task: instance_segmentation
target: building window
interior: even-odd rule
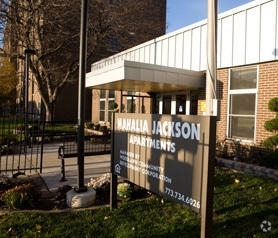
[[[196,91],[191,91],[190,94],[190,110],[189,114],[192,115],[197,115],[198,113],[198,95]]]
[[[229,138],[245,140],[254,140],[255,134],[255,121],[256,109],[257,87],[257,67],[243,67],[245,68],[233,69],[230,70],[229,91],[228,90],[229,95],[228,102],[229,107],[228,114],[228,136]]]
[[[127,97],[127,103],[126,101],[127,107],[127,112],[130,113],[135,113],[136,111],[136,102],[135,104],[136,97],[130,96]]]
[[[115,109],[115,91],[113,91],[109,90],[108,97],[108,121],[111,122],[112,122],[112,114]]]
[[[100,90],[100,103],[99,110],[100,108],[99,116],[99,120],[101,121],[105,121],[105,112],[106,96],[106,90]]]
[[[115,101],[115,91],[100,90],[100,110],[99,115],[100,121],[107,121],[111,122],[112,112],[114,111]],[[109,113],[106,113],[106,109],[107,111]]]
[[[127,113],[135,113],[136,111],[136,96],[135,98],[136,92],[129,91],[127,92],[126,103],[126,107],[127,107],[126,109]]]

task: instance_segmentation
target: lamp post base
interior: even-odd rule
[[[66,196],[67,206],[73,208],[82,208],[92,206],[96,199],[96,191],[92,188],[85,189],[87,190],[82,191],[76,191],[76,189],[73,189],[68,192],[67,192]],[[81,189],[83,190],[83,188]]]

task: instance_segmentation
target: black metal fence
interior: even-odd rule
[[[17,113],[3,112],[2,110],[0,117],[0,173],[3,174],[3,173],[8,174],[40,172],[42,168],[43,145],[44,125],[44,121],[40,115],[36,114],[29,114],[26,116],[21,113]],[[29,118],[27,123],[26,118]]]
[[[102,132],[101,134],[96,134],[88,135],[84,137],[84,156],[90,156],[95,155],[106,154],[111,153],[111,135],[110,131],[106,131],[106,133]],[[63,142],[61,146],[59,147],[58,152],[58,157],[61,161],[61,181],[65,181],[65,160],[66,158],[70,158],[77,157],[78,155],[78,149],[77,136],[76,134],[68,135],[70,134],[63,136]]]
[[[55,145],[55,149],[50,153],[54,153],[56,158],[62,159],[77,156],[77,141],[76,122],[45,122],[43,115],[33,114],[28,114],[26,120],[26,115],[23,113],[15,113],[5,112],[1,111],[0,116],[0,174],[14,175],[20,173],[29,174],[42,172],[43,168],[44,147],[46,151],[46,145]],[[100,154],[106,154],[111,152],[110,130],[99,131],[91,130],[85,134],[84,143],[84,156],[88,156]]]
[[[95,135],[85,136],[84,141],[84,156],[86,156],[102,154],[110,153],[111,151],[111,145],[110,134],[106,135]],[[59,148],[58,152],[59,156],[60,159],[65,158],[77,157],[77,151],[78,147],[77,142],[77,136],[75,135],[66,135],[63,139],[63,143]]]

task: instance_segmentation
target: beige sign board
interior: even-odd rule
[[[203,171],[207,171],[204,167],[204,161],[208,160],[209,153],[212,149],[210,130],[213,117],[147,114],[136,114],[116,113],[114,124],[114,174],[126,178],[130,181],[155,193],[160,194],[177,202],[190,206],[194,211],[199,212],[202,206],[202,198]]]

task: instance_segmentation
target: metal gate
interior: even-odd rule
[[[2,107],[2,112],[0,112],[0,174],[4,174],[13,175],[20,173],[28,174],[37,173],[37,172],[41,173],[42,169],[43,148],[44,132],[44,127],[45,123],[41,115],[35,114],[30,114],[26,115],[23,113],[12,113],[8,111],[4,111]]]

